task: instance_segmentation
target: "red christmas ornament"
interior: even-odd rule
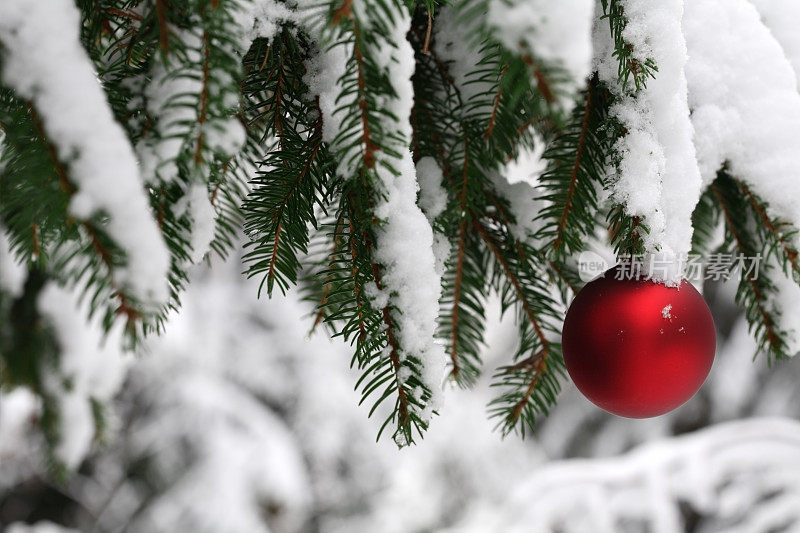
[[[679,287],[670,287],[647,280],[620,276],[620,266],[607,270],[601,277],[590,282],[577,294],[566,315],[562,335],[562,347],[567,370],[579,390],[592,402],[610,413],[631,418],[653,417],[669,412],[689,400],[701,387],[713,365],[716,343],[715,327],[709,308],[700,293],[685,279]]]

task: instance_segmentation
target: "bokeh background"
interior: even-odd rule
[[[375,442],[380,416],[370,420],[353,389],[356,376],[348,370],[350,348],[320,330],[310,335],[313,308],[293,295],[257,300],[257,282],[243,279],[239,257],[197,268],[180,314],[173,317],[163,337],[153,340],[141,356],[104,352],[75,388],[90,390],[92,378],[108,383],[108,372],[119,375],[120,389],[105,412],[105,431],[84,451],[78,443],[60,453],[75,456],[77,474],[62,482],[52,479],[38,426],[36,399],[22,388],[0,395],[0,530],[11,533],[116,532],[166,533],[407,532],[739,531],[744,532],[800,531],[800,359],[767,366],[764,357],[753,358],[755,346],[734,300],[735,284],[718,283],[705,288],[719,328],[719,346],[712,374],[700,393],[676,412],[650,420],[629,420],[608,415],[592,405],[567,382],[557,407],[525,441],[514,435],[502,439],[487,418],[488,380],[480,381],[472,391],[448,389],[445,407],[419,445],[399,450],[389,438]],[[502,363],[517,342],[513,322],[500,316],[498,304],[490,297],[491,325],[484,357],[488,371]],[[66,431],[80,432],[79,416],[70,430],[68,416]]]

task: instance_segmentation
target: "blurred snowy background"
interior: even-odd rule
[[[754,345],[733,300],[733,285],[711,286],[706,291],[720,330],[718,355],[709,380],[697,396],[676,412],[651,420],[628,420],[604,414],[568,385],[556,409],[527,441],[494,433],[484,409],[491,395],[484,380],[472,391],[448,390],[444,409],[421,444],[399,451],[389,439],[375,443],[378,419],[368,419],[353,389],[355,376],[347,371],[350,349],[318,332],[309,337],[311,308],[291,297],[257,301],[255,282],[243,280],[238,258],[197,269],[180,314],[174,317],[163,338],[153,340],[144,356],[123,355],[107,347],[98,351],[74,338],[70,347],[84,355],[61,363],[71,387],[59,457],[77,468],[77,474],[63,484],[47,478],[35,398],[23,389],[0,395],[0,530],[10,533],[117,532],[272,533],[299,532],[505,532],[726,531],[749,532],[800,531],[800,359],[767,368],[761,357],[753,363]],[[515,330],[494,305],[485,365],[491,370],[514,348]],[[101,443],[96,440],[86,413],[94,399],[109,395],[121,387],[105,414],[106,430]],[[68,295],[52,294],[42,297],[61,309],[52,312],[69,326]]]

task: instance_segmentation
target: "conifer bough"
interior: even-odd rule
[[[101,317],[106,332],[121,326],[131,349],[163,329],[168,312],[178,309],[190,266],[211,252],[225,257],[245,232],[245,274],[260,280],[260,293],[285,292],[297,284],[316,308],[310,322],[351,343],[362,403],[384,419],[380,431],[404,446],[421,437],[442,404],[443,379],[468,388],[482,375],[487,296],[495,292],[519,329],[518,347],[492,375],[498,394],[488,409],[503,434],[529,432],[555,402],[565,376],[559,342],[563,311],[580,285],[574,257],[590,243],[613,245],[620,253],[645,252],[674,261],[688,251],[764,255],[767,263],[759,278],[743,276],[737,296],[762,350],[774,359],[789,357],[800,348],[798,302],[798,204],[797,165],[785,163],[800,152],[800,102],[791,65],[755,10],[743,0],[600,0],[510,0],[407,1],[393,0],[195,0],[7,1],[0,4],[0,217],[3,262],[24,266],[22,283],[0,272],[0,386],[26,386],[40,394],[56,426],[59,400],[43,378],[59,356],[58,337],[35,303],[48,283],[82,294],[90,317]],[[751,38],[748,68],[764,70],[728,92],[714,77],[743,67],[717,41],[741,47],[728,28],[707,22],[733,17]],[[763,153],[739,147],[719,131],[759,131]],[[511,170],[538,156],[544,169],[534,180],[511,183]],[[765,129],[757,117],[780,111],[777,134]],[[764,90],[781,105],[765,108]],[[683,273],[678,269],[661,282],[674,283]]]

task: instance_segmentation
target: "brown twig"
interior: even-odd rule
[[[366,83],[364,73],[365,66],[363,57],[359,43],[361,39],[359,28],[356,20],[354,18],[353,25],[355,37],[354,50],[357,65],[358,87],[358,105],[361,113],[362,131],[363,129],[362,140],[364,147],[363,159],[365,167],[371,169],[375,167],[375,153],[376,147],[371,139],[371,133],[369,125],[368,114],[369,109],[366,97]],[[345,0],[345,4],[349,5],[347,0]]]
[[[331,20],[331,25],[338,25],[342,19],[346,18],[350,18],[352,14],[352,6],[353,0],[343,0],[342,4],[334,11]]]
[[[555,96],[550,82],[542,70],[540,66],[534,59],[530,53],[522,54],[522,59],[531,69],[534,77],[537,83],[538,88],[546,102],[551,105],[555,102]]]
[[[428,11],[427,16],[428,17],[427,28],[424,42],[422,52],[424,54],[429,54],[429,47],[431,39],[433,21],[432,16],[430,11]]]
[[[194,156],[194,161],[197,166],[201,165],[203,161],[203,151],[204,139],[203,128],[207,120],[208,106],[208,92],[210,77],[210,36],[208,31],[203,31],[203,52],[202,77],[202,88],[200,96],[200,110],[198,118],[198,133]]]
[[[536,354],[514,365],[505,368],[504,372],[511,374],[521,371],[531,372],[531,380],[524,394],[515,404],[508,416],[507,420],[510,425],[514,425],[519,419],[525,407],[530,401],[530,399],[540,378],[546,370],[547,364],[547,352],[543,349]]]
[[[366,336],[366,330],[363,318],[363,313],[362,296],[360,292],[360,286],[358,279],[359,269],[356,261],[355,238],[355,229],[351,218],[349,221],[349,237],[348,239],[352,265],[352,276],[354,288],[354,293],[356,300],[356,305],[358,313],[358,327],[359,331],[358,344],[360,345],[364,340]]]
[[[144,18],[139,14],[134,12],[112,7],[109,7],[104,10],[109,14],[141,22]]]
[[[336,223],[334,231],[334,241],[333,250],[330,256],[328,268],[329,273],[326,276],[318,311],[313,325],[310,332],[313,333],[325,317],[325,306],[332,287],[331,281],[336,263],[336,259],[335,258],[339,250],[341,239],[340,233],[343,222],[340,218]]]
[[[157,18],[159,29],[159,41],[160,47],[164,55],[168,55],[169,51],[167,18],[166,13],[166,5],[167,0],[155,0]]]

